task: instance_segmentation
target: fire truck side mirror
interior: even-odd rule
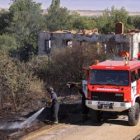
[[[134,71],[132,72],[131,73],[131,82],[133,82],[137,79],[136,78],[135,74],[136,76],[135,71]]]
[[[87,79],[89,72],[89,68],[87,68],[83,67],[83,79]]]
[[[137,73],[135,76],[136,81],[137,80],[139,79],[139,75]]]

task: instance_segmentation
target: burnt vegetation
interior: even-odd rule
[[[37,100],[41,98],[46,98],[46,92],[45,87],[49,85],[53,86],[56,91],[60,94],[66,94],[66,82],[72,81],[79,82],[81,79],[82,71],[82,67],[87,67],[93,63],[96,58],[101,61],[108,58],[107,53],[103,52],[102,45],[96,44],[91,45],[85,42],[80,46],[76,41],[73,45],[72,48],[68,47],[68,48],[55,49],[54,53],[49,56],[37,56],[38,46],[38,35],[39,31],[43,30],[50,31],[63,30],[67,30],[84,31],[84,29],[91,30],[98,27],[99,33],[106,34],[111,31],[115,31],[115,26],[114,26],[116,22],[123,22],[125,26],[125,32],[129,29],[140,29],[140,16],[130,17],[125,9],[126,8],[116,9],[113,5],[111,9],[106,9],[103,14],[103,16],[95,17],[83,17],[76,13],[75,12],[71,14],[67,8],[60,7],[60,0],[53,0],[51,6],[47,9],[48,13],[42,15],[41,4],[37,3],[32,0],[19,0],[17,1],[13,1],[8,11],[0,10],[0,109],[0,113],[3,114],[2,110],[6,112],[20,111],[26,108],[32,104],[31,106],[34,107]],[[110,48],[109,52],[110,51],[114,52]]]
[[[116,9],[113,7],[104,11],[103,16],[95,17],[84,17],[75,12],[70,14],[69,10],[66,8],[60,7],[60,0],[52,0],[51,6],[47,9],[48,13],[44,14],[42,12],[40,3],[37,3],[32,0],[14,0],[10,7],[8,11],[0,10],[0,119],[3,119],[12,114],[22,116],[22,115],[17,114],[27,112],[29,114],[38,110],[44,106],[44,102],[46,102],[46,98],[49,98],[49,94],[47,93],[46,88],[49,84],[53,87],[58,94],[59,97],[62,96],[64,97],[70,94],[67,86],[67,82],[80,82],[82,78],[82,68],[93,64],[94,60],[102,61],[109,58],[108,53],[118,55],[116,49],[114,49],[114,41],[112,38],[109,42],[107,50],[104,50],[101,43],[93,44],[89,44],[86,42],[73,42],[72,47],[60,48],[56,47],[51,55],[45,56],[38,56],[38,35],[39,31],[44,30],[52,32],[58,30],[74,30],[74,32],[80,32],[84,33],[85,29],[91,30],[95,29],[99,30],[99,33],[106,34],[111,31],[115,32],[115,26],[114,26],[116,22],[123,22],[125,26],[125,31],[133,29],[140,29],[140,16],[136,16],[130,17],[127,12],[124,8]],[[75,115],[80,109],[78,108],[77,110],[71,105],[62,104],[60,112],[61,111],[62,115],[59,115],[63,118],[66,113],[72,112],[76,111]],[[6,139],[7,132],[0,132],[0,139]],[[11,119],[15,118],[15,116]]]
[[[72,48],[55,49],[55,51],[53,55],[48,57],[46,56],[42,57],[42,56],[35,57],[33,58],[29,61],[25,63],[21,62],[18,60],[14,58],[10,58],[7,53],[1,51],[0,54],[1,59],[0,64],[0,101],[1,105],[0,108],[1,110],[10,111],[18,111],[23,110],[27,105],[26,106],[27,102],[29,107],[30,105],[28,104],[34,103],[35,105],[35,98],[41,96],[41,98],[45,97],[46,95],[44,94],[46,91],[45,87],[47,87],[47,85],[52,85],[59,94],[60,95],[64,95],[68,93],[65,93],[67,87],[66,85],[68,81],[73,81],[80,82],[82,74],[82,67],[85,67],[90,65],[93,64],[94,60],[97,59],[102,60],[100,61],[105,60],[107,56],[101,51],[98,54],[97,51],[99,46],[97,45],[90,45],[85,43],[84,45],[80,46],[79,46],[75,43]]]

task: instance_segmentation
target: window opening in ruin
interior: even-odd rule
[[[139,80],[140,78],[140,69],[138,69],[138,70]]]
[[[45,51],[48,55],[50,53],[51,49],[51,40],[45,40]]]
[[[140,52],[140,43],[138,43],[138,52]]]
[[[135,74],[136,75],[135,71],[134,70],[132,73],[131,71],[131,82],[137,81],[136,80]]]
[[[116,43],[116,47],[118,54],[119,55],[122,51],[122,47],[121,43]]]
[[[106,55],[107,52],[107,43],[103,43],[102,46],[103,50]]]
[[[72,43],[73,44],[71,40],[67,40],[66,43],[67,47],[72,47]]]

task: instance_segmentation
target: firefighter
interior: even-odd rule
[[[87,107],[85,101],[86,103],[86,98],[84,93],[82,89],[83,88],[79,88],[79,92],[82,96],[82,114],[83,122],[87,120],[88,116],[89,108]]]
[[[70,88],[70,95],[71,93],[71,88],[75,87],[79,90],[78,91],[82,96],[82,102],[81,100],[82,108],[82,116],[83,122],[87,120],[88,116],[89,109],[88,108],[86,105],[85,100],[86,102],[86,97],[84,91],[83,93],[82,85],[74,82],[70,82],[66,85]]]
[[[52,87],[47,87],[47,91],[51,94],[50,104],[51,102],[51,108],[52,120],[54,124],[57,124],[58,122],[58,116],[59,108],[59,104],[58,100],[57,95],[54,91]]]

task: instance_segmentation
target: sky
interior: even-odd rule
[[[120,9],[121,7],[125,7],[126,10],[132,12],[140,12],[140,0],[61,0],[61,6],[64,7],[68,8],[70,10],[103,10],[107,8],[111,8],[112,5],[114,5],[116,9],[117,8]],[[42,9],[46,9],[50,6],[51,2],[51,0],[33,0],[40,3],[42,3]],[[10,0],[0,0],[0,8],[8,8],[10,5]]]

